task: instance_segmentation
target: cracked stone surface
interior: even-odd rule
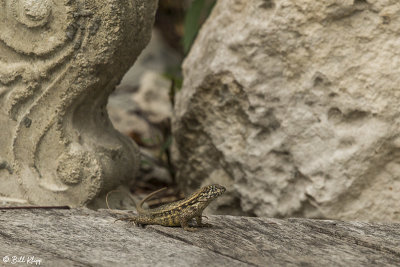
[[[0,126],[0,201],[6,202],[79,206],[88,204],[100,194],[128,179],[133,178],[137,172],[139,162],[138,149],[129,138],[125,137],[113,128],[106,110],[106,105],[108,97],[148,42],[150,38],[157,0],[75,0],[71,1],[59,0],[10,0],[0,2]]]
[[[234,213],[276,217],[298,216],[303,217],[374,221],[400,221],[400,160],[400,110],[399,105],[400,57],[397,44],[400,26],[399,3],[393,0],[383,1],[330,0],[316,1],[279,0],[272,1],[220,0],[202,29],[184,64],[184,85],[177,97],[173,127],[176,144],[175,160],[178,180],[182,188],[189,191],[205,184],[219,183],[231,189],[214,207],[218,213],[230,214]]]
[[[94,211],[86,209],[74,209],[70,210],[0,210],[0,266],[16,266],[3,263],[4,257],[23,256],[33,256],[41,261],[41,266],[200,266],[355,266],[398,266],[400,262],[400,224],[369,223],[313,220],[309,219],[277,219],[225,216],[209,216],[206,221],[213,224],[213,228],[203,228],[195,232],[187,232],[179,228],[172,228],[157,226],[136,227],[128,223],[119,221],[115,222],[115,218],[123,216],[107,210]]]

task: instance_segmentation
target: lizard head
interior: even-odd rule
[[[213,185],[209,185],[202,188],[199,193],[199,201],[210,201],[218,197],[223,194],[226,190],[226,188],[220,185],[216,184],[211,184]]]

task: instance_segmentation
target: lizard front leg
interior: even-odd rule
[[[196,216],[196,222],[198,227],[212,227],[212,224],[204,223],[202,223],[202,215]]]
[[[197,228],[193,227],[190,227],[188,223],[189,222],[191,218],[188,218],[184,216],[182,216],[179,218],[181,226],[185,231],[190,231],[192,232],[197,231]]]

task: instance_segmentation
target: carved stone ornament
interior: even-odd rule
[[[34,204],[43,204],[80,206],[88,203],[99,194],[135,175],[138,164],[138,151],[133,142],[123,136],[113,128],[106,111],[107,98],[128,68],[132,65],[141,51],[149,41],[157,0],[0,0],[0,199],[24,201]]]

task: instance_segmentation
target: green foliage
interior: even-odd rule
[[[159,158],[161,159],[164,154],[167,153],[170,148],[172,144],[172,140],[173,140],[171,135],[168,135],[167,139],[165,141],[162,145],[160,149],[160,151]]]
[[[216,0],[194,0],[191,5],[187,12],[185,18],[184,27],[183,46],[185,55],[188,53],[196,37],[201,26],[209,15],[211,11],[215,4]]]
[[[180,68],[178,74],[176,74],[173,72],[168,72],[164,73],[164,77],[170,80],[171,81],[171,85],[169,93],[169,95],[172,106],[174,106],[175,93],[176,94],[182,88],[183,80],[181,72],[182,72]]]

